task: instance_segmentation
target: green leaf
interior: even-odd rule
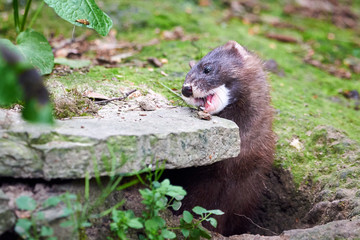
[[[86,221],[81,223],[81,227],[85,228],[90,227],[93,225],[89,222]]]
[[[171,205],[174,211],[175,209],[175,211],[179,210],[182,204],[180,201],[174,201],[172,205]]]
[[[211,239],[211,234],[204,228],[200,226],[199,225],[198,229],[201,237],[208,239]]]
[[[135,229],[139,229],[143,228],[143,224],[141,223],[139,218],[132,218],[134,219],[130,219],[128,222],[128,226]]]
[[[52,8],[53,8],[58,15],[65,20],[75,25],[83,27],[91,28],[97,31],[100,35],[105,36],[107,35],[111,28],[113,23],[109,16],[102,11],[96,4],[94,0],[74,0],[70,1],[66,0],[43,0]],[[88,23],[88,25],[77,22],[77,20],[86,20]]]
[[[36,205],[37,205],[36,201],[32,198],[28,196],[21,196],[16,199],[16,204],[19,209],[22,210],[32,211],[36,209]]]
[[[197,206],[193,208],[192,211],[199,215],[201,215],[208,212],[207,211],[206,209],[199,206]]]
[[[209,221],[211,225],[215,228],[217,227],[217,220],[214,218],[210,218],[206,220]]]
[[[139,240],[147,240],[145,236],[141,234],[138,236]]]
[[[16,223],[15,230],[20,236],[25,237],[26,235],[26,233],[28,233],[32,225],[32,222],[30,220],[26,219],[18,219]]]
[[[15,103],[22,99],[23,93],[21,86],[18,81],[17,76],[17,71],[16,66],[12,65],[14,64],[9,64],[3,57],[2,51],[7,52],[7,54],[11,54],[11,50],[6,47],[7,48],[5,48],[0,39],[0,70],[1,74],[0,89],[0,106],[3,106],[7,107],[14,103]]]
[[[149,230],[157,230],[161,228],[165,225],[165,220],[158,216],[157,216],[155,217],[154,217],[150,219],[145,222],[145,228]]]
[[[77,196],[74,194],[66,193],[62,195],[65,199],[72,200],[77,200]]]
[[[52,52],[51,46],[49,44],[47,40],[42,34],[35,31],[31,29],[29,29],[19,34],[16,40],[17,44],[16,46],[18,50],[21,54],[26,60],[40,71],[41,75],[50,74],[54,66],[54,56]]]
[[[74,69],[81,68],[88,66],[92,63],[91,62],[90,60],[84,60],[78,59],[76,60],[64,58],[55,58],[54,63],[56,64],[65,65],[69,66],[69,67]]]
[[[196,229],[192,229],[190,232],[190,234],[191,238],[189,239],[200,239],[201,234],[201,230],[198,229],[198,228],[194,228]]]
[[[191,223],[193,219],[193,218],[192,214],[188,211],[185,210],[183,213],[183,218],[186,223]]]
[[[187,194],[185,190],[182,187],[178,186],[174,186],[172,185],[168,187],[168,191],[167,189],[166,195],[176,198],[176,200],[182,200],[185,195]]]
[[[157,181],[153,181],[152,184],[154,188],[158,188],[162,186],[163,185],[164,186],[165,185],[166,187],[166,180],[168,179],[165,179],[161,184]]]
[[[211,213],[215,215],[222,215],[225,213],[223,211],[219,210],[207,210],[207,213]]]
[[[53,196],[51,197],[50,197],[47,199],[46,200],[43,204],[43,205],[45,208],[48,207],[52,207],[57,205],[61,202],[61,198],[57,196]]]
[[[181,231],[184,237],[187,238],[189,236],[190,232],[188,229],[181,229]]]
[[[46,219],[45,218],[45,213],[41,211],[37,212],[35,215],[35,219],[38,221]]]
[[[54,232],[52,228],[51,227],[43,226],[42,225],[40,235],[44,237],[45,236],[50,236],[54,234]]]
[[[63,213],[61,215],[62,217],[66,217],[74,213],[74,210],[70,208],[64,207],[66,208],[61,209],[63,210]]]
[[[12,51],[16,53],[22,57],[22,61],[26,60],[28,62],[33,66],[39,70],[42,75],[51,73],[54,65],[54,58],[51,47],[46,38],[42,34],[35,31],[31,29],[21,32],[18,36],[16,40],[17,45],[12,44],[9,40],[4,39],[0,39],[0,43],[4,45]]]
[[[167,239],[173,239],[177,236],[176,235],[175,233],[170,231],[166,229],[163,229],[161,233],[162,237],[163,237]]]
[[[60,224],[61,227],[66,228],[73,226],[74,226],[74,222],[70,220],[62,222]]]
[[[17,54],[19,58],[18,60],[20,61],[24,61],[26,59],[21,59],[21,57],[24,57],[19,50],[10,40],[6,39],[0,38],[0,45],[4,46],[5,47],[11,51],[12,52]]]
[[[185,195],[187,194],[185,190],[184,189],[185,193],[184,195],[178,195],[174,197],[177,201],[179,201],[183,200]]]
[[[47,123],[51,124],[54,122],[52,112],[52,107],[50,103],[43,104],[39,103],[36,99],[29,99],[31,100],[25,102],[23,112],[22,110],[22,115],[24,119],[30,122],[43,123]]]

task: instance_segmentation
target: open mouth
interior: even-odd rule
[[[188,97],[183,97],[186,102],[192,105],[198,106],[199,107],[203,110],[211,114],[215,114],[219,112],[225,108],[228,104],[229,100],[228,94],[228,90],[229,89],[225,88],[225,85],[221,85],[221,86],[211,90],[205,93],[201,91],[196,91],[194,87],[193,86],[193,91],[194,93],[192,97],[186,98]]]
[[[201,109],[206,111],[210,113],[216,106],[214,106],[214,102],[213,101],[214,97],[216,98],[215,94],[210,94],[204,97],[198,98],[194,98],[195,104],[196,105],[200,107]]]

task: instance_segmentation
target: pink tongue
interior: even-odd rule
[[[208,102],[212,103],[212,101],[213,95],[208,95],[206,99],[205,106],[205,110],[208,111],[210,107],[211,108],[214,106],[209,105]]]

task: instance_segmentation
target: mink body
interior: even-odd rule
[[[195,206],[201,206],[207,209],[220,209],[226,213],[221,216],[217,217],[218,225],[216,229],[210,229],[227,236],[246,232],[249,222],[248,218],[252,218],[254,211],[259,203],[259,199],[264,188],[265,174],[270,171],[273,159],[275,141],[272,129],[273,109],[270,105],[269,87],[266,78],[266,74],[263,70],[262,62],[253,54],[234,41],[229,41],[228,43],[215,49],[209,53],[199,62],[193,66],[187,75],[183,87],[182,92],[188,103],[203,107],[211,113],[233,121],[238,125],[241,140],[240,153],[237,157],[224,160],[208,166],[169,171],[169,175],[173,183],[182,185],[188,193],[184,200],[180,213],[184,210],[190,210]],[[211,228],[209,224],[205,227]]]

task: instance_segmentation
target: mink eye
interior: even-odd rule
[[[209,74],[207,73],[211,72],[212,69],[211,66],[207,65],[209,66],[205,66],[203,71],[205,74]]]

